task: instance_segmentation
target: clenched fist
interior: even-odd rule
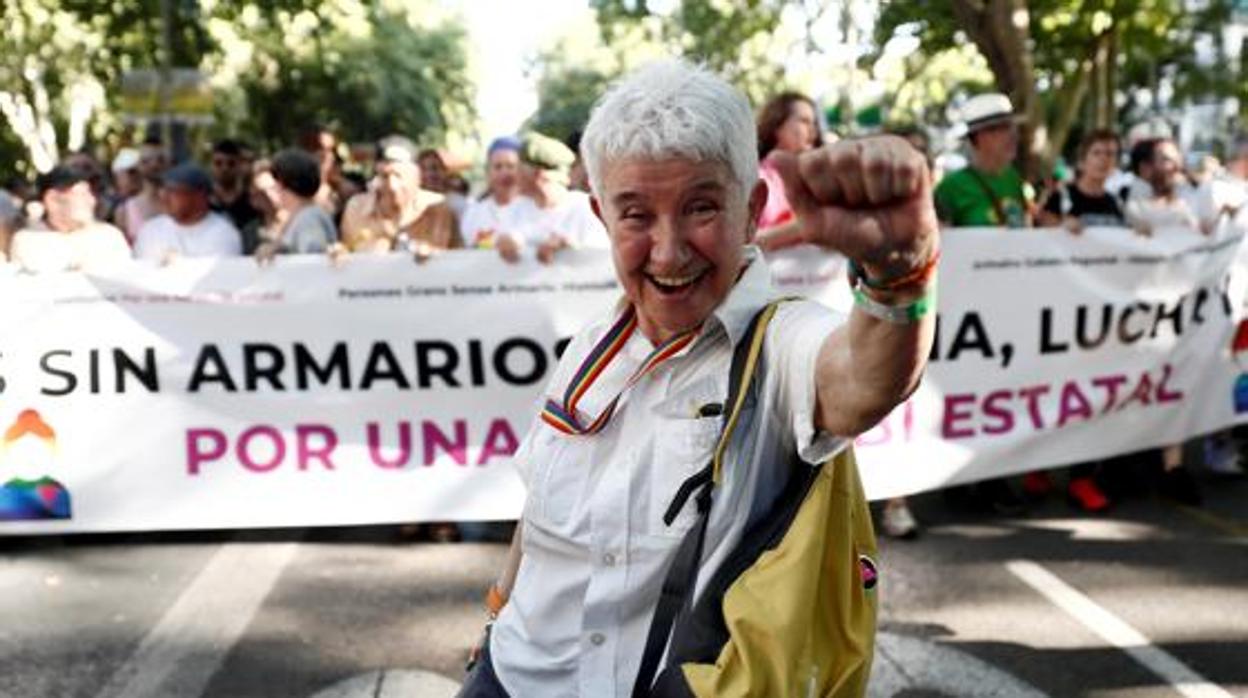
[[[776,153],[773,160],[783,180],[789,201],[800,222],[803,240],[836,251],[862,264],[870,279],[895,279],[925,263],[938,245],[939,228],[933,203],[931,177],[924,156],[905,140],[894,136],[876,136],[842,141],[797,155]]]

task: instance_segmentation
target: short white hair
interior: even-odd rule
[[[758,178],[757,134],[753,114],[745,95],[721,78],[703,67],[679,60],[666,60],[648,64],[621,79],[595,105],[581,141],[581,153],[593,191],[599,197],[603,196],[604,168],[607,162],[638,158],[652,160],[680,157],[725,165],[740,187],[742,196],[746,197]]]

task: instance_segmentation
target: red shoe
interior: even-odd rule
[[[1068,496],[1075,505],[1085,512],[1092,513],[1102,512],[1109,508],[1111,502],[1099,488],[1091,477],[1071,478],[1067,490]]]
[[[1023,480],[1023,489],[1026,495],[1033,498],[1040,498],[1045,496],[1053,490],[1054,486],[1049,474],[1047,471],[1034,471],[1025,474]]]

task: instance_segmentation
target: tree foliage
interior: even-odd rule
[[[913,74],[919,75],[935,58],[973,45],[990,68],[997,89],[1011,96],[1018,110],[1030,117],[1027,142],[1035,174],[1064,149],[1077,125],[1111,127],[1158,110],[1161,105],[1157,89],[1163,81],[1173,89],[1170,101],[1233,94],[1244,91],[1244,83],[1230,71],[1198,70],[1197,42],[1201,34],[1221,38],[1220,28],[1229,15],[1229,0],[1212,0],[1199,12],[1187,12],[1184,0],[936,0],[920,5],[893,2],[884,5],[875,31],[878,46],[900,34],[917,36],[921,48],[909,59]],[[962,86],[965,93],[975,91],[973,86]]]
[[[473,86],[468,76],[465,29],[454,19],[438,12],[435,0],[173,0],[169,65],[197,67],[207,75],[214,94],[215,123],[197,132],[200,139],[226,134],[245,137],[262,146],[288,145],[300,128],[314,121],[337,125],[346,139],[361,140],[396,132],[432,142],[475,129]],[[7,30],[0,55],[0,106],[13,105],[0,114],[0,176],[46,169],[72,139],[74,105],[95,99],[83,134],[88,142],[116,144],[125,130],[119,107],[119,81],[126,70],[161,67],[167,55],[160,0],[3,0],[0,11]]]
[[[792,42],[775,36],[786,3],[775,0],[744,0],[736,3],[717,0],[680,0],[660,10],[643,0],[590,0],[596,19],[596,31],[587,37],[582,28],[541,53],[534,61],[538,76],[539,109],[528,126],[561,138],[583,127],[593,103],[612,80],[648,59],[678,56],[706,65],[735,83],[757,104],[785,85],[783,58]]]
[[[340,2],[288,3],[304,7],[279,9],[269,6],[258,12],[252,4],[217,18],[213,34],[231,50],[213,57],[218,72],[232,75],[234,98],[221,102],[222,128],[271,146],[286,144],[301,129],[314,122],[332,124],[348,140],[370,140],[389,133],[401,133],[413,139],[439,143],[451,131],[472,131],[474,90],[469,79],[463,27],[449,21],[429,27],[415,26],[410,13],[372,3]]]

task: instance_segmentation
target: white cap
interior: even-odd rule
[[[120,172],[135,168],[139,164],[140,158],[140,154],[137,149],[127,147],[119,150],[112,162],[111,169],[114,172]]]

